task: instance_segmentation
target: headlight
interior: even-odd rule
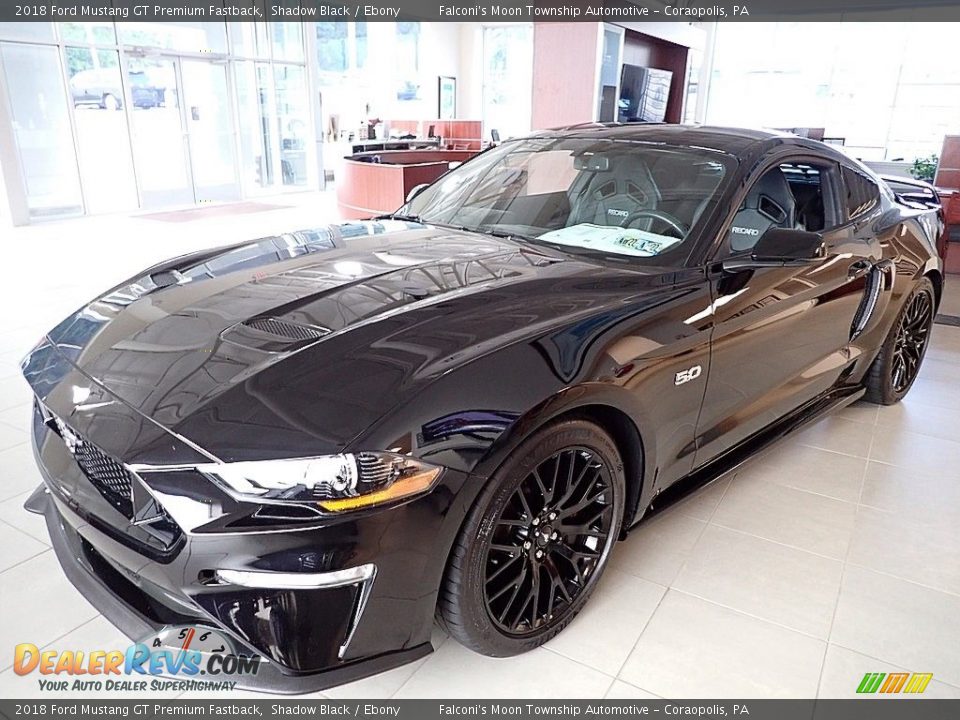
[[[340,512],[388,503],[429,490],[442,469],[402,455],[364,452],[299,459],[289,459],[200,465],[195,468],[244,499],[274,503],[315,504],[329,512]]]

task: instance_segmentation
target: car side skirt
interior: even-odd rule
[[[763,455],[781,440],[789,436],[831,413],[855,402],[865,394],[864,387],[854,386],[834,389],[802,406],[768,427],[718,456],[654,496],[646,511],[638,514],[631,528],[644,519],[650,518],[700,489],[726,476],[754,459]]]

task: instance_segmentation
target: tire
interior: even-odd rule
[[[582,419],[568,419],[549,424],[526,439],[491,477],[464,523],[451,552],[438,605],[439,615],[448,632],[466,647],[484,655],[506,657],[534,649],[556,635],[570,623],[590,597],[604,569],[620,530],[626,496],[623,464],[613,439],[597,425]]]
[[[101,108],[108,110],[115,111],[120,109],[120,102],[117,97],[110,93],[106,93],[102,98],[101,103]]]
[[[863,400],[880,405],[891,405],[900,401],[909,391],[919,373],[927,347],[935,313],[935,298],[933,286],[930,280],[924,276],[915,286],[894,321],[877,357],[872,364],[865,379],[866,393]],[[918,313],[925,313],[921,318]]]

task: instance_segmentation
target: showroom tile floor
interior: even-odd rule
[[[547,646],[520,657],[499,660],[476,655],[435,630],[435,653],[413,664],[323,693],[331,697],[735,697],[850,697],[865,672],[904,670],[935,674],[924,696],[960,698],[960,532],[960,395],[955,374],[960,366],[960,328],[937,324],[921,376],[905,403],[885,409],[859,403],[791,438],[735,474],[705,488],[640,526],[618,547],[597,592],[580,617]],[[36,681],[14,675],[9,651],[17,641],[85,650],[123,646],[123,637],[66,581],[51,551],[43,522],[20,507],[39,479],[31,458],[27,432],[29,393],[18,373],[17,361],[46,328],[96,292],[167,255],[336,217],[331,194],[304,194],[282,200],[291,207],[240,216],[171,223],[142,218],[108,217],[16,229],[6,238],[16,250],[0,290],[0,302],[11,309],[0,344],[0,579],[4,608],[0,632],[0,693],[7,698],[37,694]],[[960,315],[960,284],[949,285],[943,311]]]

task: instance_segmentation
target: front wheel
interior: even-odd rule
[[[932,282],[924,276],[905,302],[867,375],[865,383],[867,391],[863,399],[876,404],[891,405],[900,401],[907,393],[917,377],[928,345],[935,314],[935,298]]]
[[[449,561],[439,608],[446,628],[459,642],[480,653],[498,657],[514,655],[535,648],[559,633],[580,612],[596,585],[620,530],[625,493],[623,465],[614,442],[601,428],[585,420],[573,419],[550,424],[525,440],[489,481],[461,530]]]

